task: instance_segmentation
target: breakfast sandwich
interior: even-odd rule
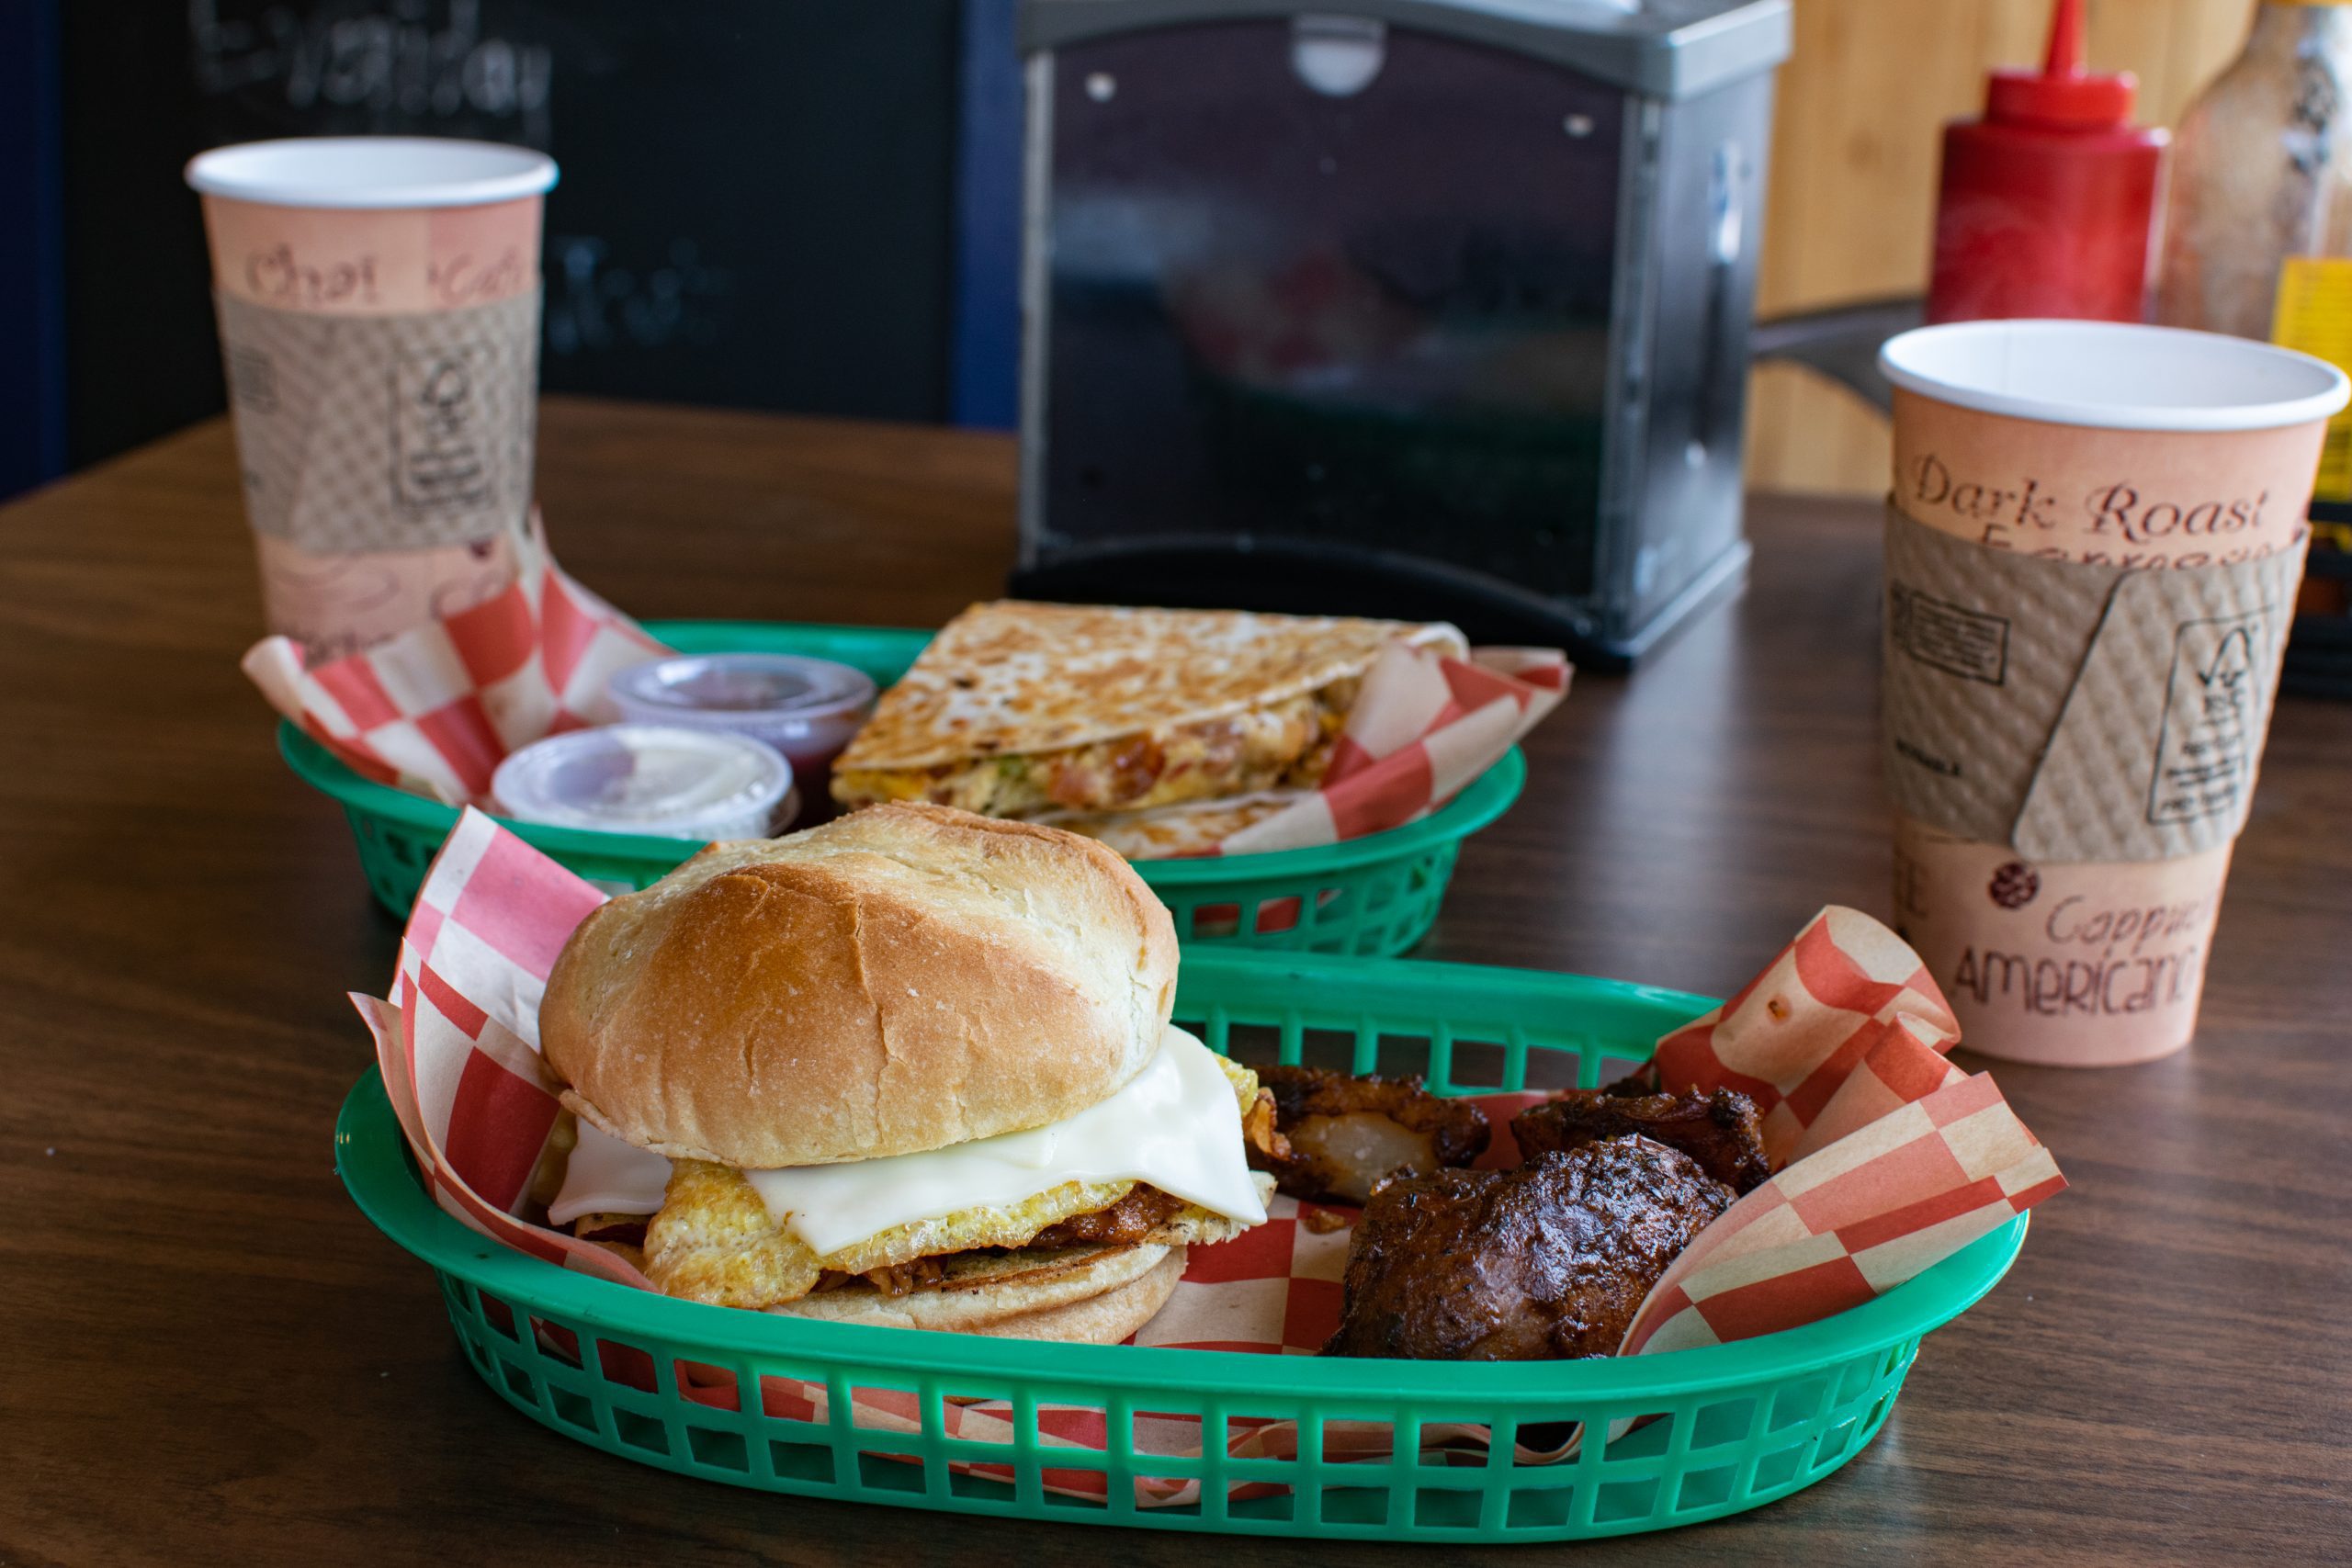
[[[1006,601],[973,605],[940,631],[836,761],[831,789],[842,805],[926,800],[996,817],[1131,812],[1317,785],[1365,674],[1390,640],[1466,652],[1462,634],[1449,625],[1207,611],[1073,606]]]
[[[838,1320],[1026,1337],[1116,1341],[1148,1319],[1176,1286],[1188,1244],[1227,1239],[1263,1221],[1271,1180],[1248,1169],[1244,1138],[1268,1139],[1272,1111],[1251,1074],[1170,1023],[1178,953],[1170,915],[1125,862],[1098,842],[1041,825],[995,820],[923,803],[879,807],[785,839],[715,844],[650,887],[602,905],[577,929],[556,963],[540,1011],[543,1052],[579,1124],[549,1221],[624,1251],[664,1293],[713,1303]]]

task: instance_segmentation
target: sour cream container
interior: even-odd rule
[[[609,692],[626,720],[730,732],[757,739],[783,753],[801,776],[820,780],[832,759],[846,746],[871,710],[876,697],[876,683],[860,670],[831,660],[783,654],[732,653],[673,657],[624,669],[610,678]]]
[[[495,771],[492,787],[501,810],[509,817],[549,826],[703,840],[767,837],[787,823],[796,807],[791,763],[772,747],[748,736],[689,727],[621,724],[554,735],[513,752]]]

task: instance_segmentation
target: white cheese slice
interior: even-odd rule
[[[1171,1025],[1153,1060],[1115,1095],[1057,1123],[933,1151],[846,1163],[743,1172],[772,1214],[820,1255],[831,1254],[896,1226],[964,1211],[1014,1204],[1071,1180],[1137,1180],[1243,1224],[1261,1224],[1267,1216],[1246,1163],[1238,1107],[1233,1088],[1212,1053],[1197,1038]]]
[[[582,1119],[578,1124],[578,1142],[570,1155],[561,1188],[548,1212],[552,1224],[564,1226],[586,1213],[652,1214],[662,1207],[672,1166],[667,1157],[619,1140]]]

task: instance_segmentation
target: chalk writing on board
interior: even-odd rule
[[[482,34],[480,0],[390,0],[387,5],[351,0],[304,8],[279,3],[254,8],[225,0],[188,0],[188,22],[195,84],[208,96],[223,96],[275,88],[292,110],[337,109],[360,112],[377,131],[456,120],[478,130],[544,149],[548,144],[553,59],[549,47]]]
[[[717,338],[732,281],[729,272],[706,264],[695,241],[680,238],[670,243],[663,262],[651,267],[621,265],[607,240],[594,237],[550,234],[545,241],[545,334],[548,350],[558,355],[585,354],[618,346],[648,348],[708,344]]]

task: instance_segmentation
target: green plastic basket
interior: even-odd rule
[[[1887,1294],[1815,1325],[1755,1339],[1646,1357],[1539,1363],[1424,1363],[1034,1343],[780,1318],[660,1297],[582,1276],[499,1247],[442,1213],[423,1191],[374,1074],[352,1090],[337,1128],[337,1167],[359,1207],[395,1242],[434,1267],[463,1352],[493,1392],[541,1424],[605,1451],[667,1470],[761,1490],[972,1514],[1199,1531],[1433,1541],[1548,1540],[1624,1534],[1704,1520],[1755,1506],[1809,1485],[1857,1453],[1885,1420],[1925,1334],[1967,1309],[2007,1271],[2027,1229],[2022,1215]],[[1597,1084],[1707,1005],[1702,998],[1601,979],[1462,965],[1209,951],[1186,955],[1176,1013],[1213,1045],[1253,1059],[1346,1058],[1357,1069],[1422,1070],[1443,1093]],[[1213,1439],[1193,1458],[1137,1452],[1132,1435],[1137,1415],[1196,1417]],[[1548,1465],[1516,1463],[1514,1438],[1555,1443],[1563,1422],[1594,1434],[1632,1416],[1654,1418],[1613,1442],[1587,1441],[1572,1459]],[[819,1419],[783,1419],[732,1395],[769,1377],[824,1391]],[[1011,1442],[948,1436],[944,1404],[976,1398],[1010,1404]],[[1232,1458],[1215,1438],[1266,1420],[1297,1423],[1296,1458]],[[1387,1428],[1396,1458],[1376,1464],[1333,1461],[1323,1434],[1340,1421]],[[1490,1429],[1491,1446],[1467,1463],[1420,1451],[1421,1428],[1464,1422]],[[1102,1450],[1040,1440],[1038,1412],[1101,1416],[1109,1437]],[[1177,1508],[1138,1503],[1136,1479],[1197,1478],[1198,1499]],[[921,1431],[878,1430],[856,1419],[861,1395],[920,1413]],[[718,1406],[681,1396],[682,1368],[729,1393]],[[1079,1498],[1048,1489],[1082,1476],[1101,1494]],[[1009,1482],[962,1472],[956,1464],[1007,1466]],[[634,1364],[643,1375],[616,1379],[604,1369]]]
[[[1138,871],[1170,909],[1182,942],[1274,950],[1385,956],[1404,952],[1420,940],[1436,917],[1462,839],[1490,822],[1514,802],[1523,785],[1526,763],[1516,748],[1441,809],[1419,822],[1330,846],[1241,856],[1137,863]],[[459,816],[456,808],[363,778],[289,722],[280,722],[278,750],[296,773],[345,808],[370,888],[383,907],[404,919],[434,855]],[[853,665],[886,685],[901,675],[930,638],[927,631],[781,623],[655,621],[645,629],[683,652],[774,651],[820,657]],[[644,887],[694,853],[701,846],[676,839],[554,828],[502,818],[503,825],[582,876],[617,888]]]

